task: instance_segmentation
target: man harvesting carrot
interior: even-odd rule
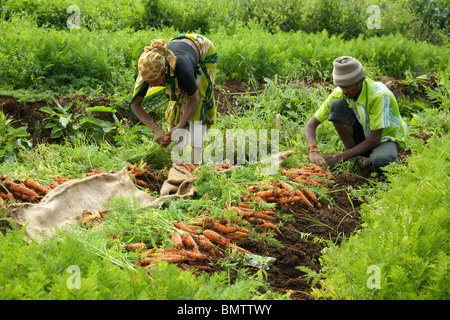
[[[383,83],[374,81],[365,77],[365,69],[359,61],[352,57],[342,56],[333,61],[333,82],[336,87],[319,108],[305,126],[305,137],[307,141],[310,161],[319,166],[332,168],[339,163],[360,156],[366,157],[365,164],[375,171],[381,173],[381,168],[394,161],[397,157],[400,150],[406,147],[405,139],[407,128],[400,115],[398,106],[395,96]],[[341,153],[322,157],[316,143],[316,128],[327,119],[332,122],[346,150]]]

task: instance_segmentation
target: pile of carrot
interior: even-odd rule
[[[183,167],[188,171],[191,172],[198,173],[198,169],[196,166],[191,163],[186,163],[180,162],[182,163],[176,164],[175,165]]]
[[[24,202],[38,202],[48,193],[49,189],[43,186],[39,183],[31,179],[25,179],[23,182],[15,180],[15,181],[8,179],[8,175],[0,175],[0,205],[5,205],[9,203],[15,202],[15,200],[20,200]]]
[[[45,186],[32,179],[26,179],[22,181],[8,179],[7,175],[0,175],[0,206],[5,206],[18,200],[24,202],[37,203],[51,190],[66,182],[71,180],[60,175],[55,175],[52,181],[51,181]],[[150,171],[152,165],[146,165],[143,161],[139,164],[137,163],[128,165],[129,173],[133,175],[133,181],[136,185],[144,187],[150,187],[144,180],[145,176],[153,174]],[[106,173],[108,172],[97,167],[90,172],[85,174],[84,177],[89,177],[97,174]],[[115,173],[115,171],[111,171],[107,173]]]
[[[266,184],[261,187],[257,187],[253,186],[248,187],[249,192],[255,194],[255,200],[260,202],[275,203],[286,206],[296,202],[300,202],[304,204],[309,208],[313,208],[316,206],[321,209],[321,204],[318,200],[314,193],[305,186],[301,188],[296,189],[285,181],[281,180],[272,185]],[[245,202],[240,204],[242,205],[246,206]]]
[[[237,245],[238,242],[250,236],[248,230],[225,219],[213,219],[205,215],[203,217],[194,219],[188,223],[178,221],[173,224],[176,229],[170,235],[170,239],[175,247],[166,248],[162,251],[157,248],[153,248],[149,250],[142,244],[133,244],[125,247],[126,250],[144,249],[145,251],[140,254],[144,257],[136,262],[135,264],[146,267],[154,267],[154,262],[161,261],[166,261],[169,263],[175,263],[183,269],[188,270],[192,269],[201,270],[211,270],[210,263],[214,261],[225,257],[225,250],[234,250],[246,253],[252,253],[247,250]]]
[[[310,164],[309,166],[304,166],[304,165],[299,168],[285,169],[281,168],[281,174],[298,183],[302,183],[311,186],[318,186],[322,184],[328,180],[334,180],[335,176],[331,173],[314,164]]]

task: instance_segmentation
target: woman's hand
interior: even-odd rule
[[[328,165],[324,158],[321,156],[320,152],[316,151],[313,151],[309,153],[309,158],[311,162],[312,163],[321,167],[325,169],[327,166]]]
[[[166,134],[164,134],[158,137],[155,137],[155,142],[156,142],[162,146],[164,148],[168,146],[171,142],[171,137],[172,131],[170,131]]]

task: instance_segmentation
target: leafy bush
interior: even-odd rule
[[[12,125],[14,121],[3,113],[3,111],[0,111],[0,163],[4,161],[14,161],[17,155],[20,151],[25,150],[31,147],[32,143],[24,138],[28,137],[30,133],[27,133],[27,126],[22,126],[15,128]]]
[[[60,234],[40,244],[33,242],[27,243],[23,242],[24,230],[18,230],[0,234],[0,284],[1,288],[0,298],[4,300],[84,300],[156,300],[249,299],[258,296],[268,299],[281,298],[281,294],[269,293],[262,295],[254,292],[263,284],[258,280],[241,273],[233,284],[228,282],[226,272],[209,275],[194,276],[191,272],[180,271],[174,264],[160,263],[153,269],[145,270],[132,264],[132,255],[128,256],[122,248],[123,244],[119,241],[105,240],[108,235],[84,230],[68,233],[59,232]]]
[[[196,31],[207,33],[215,30],[219,27],[227,27],[236,23],[247,25],[257,24],[267,27],[270,32],[274,33],[278,31],[303,31],[309,33],[320,33],[325,29],[330,36],[335,35],[347,40],[362,36],[367,37],[394,34],[401,34],[412,40],[426,41],[438,44],[444,43],[449,34],[450,28],[448,24],[450,13],[448,1],[412,0],[391,1],[371,0],[358,1],[338,0],[305,1],[293,0],[282,1],[274,0],[220,0],[212,2],[205,0],[164,1],[160,0],[146,0],[144,3],[146,12],[144,17],[145,23],[152,27],[162,28],[169,26],[173,26],[181,32]],[[379,18],[380,24],[378,28],[368,28],[368,21],[372,19],[373,12],[369,10],[371,6],[377,6],[380,14]]]
[[[321,259],[323,267],[321,273],[324,278],[321,282],[322,287],[315,292],[320,296],[339,299],[447,299],[450,288],[450,280],[448,272],[449,256],[450,206],[448,178],[450,174],[450,137],[446,135],[439,138],[432,138],[428,140],[429,147],[422,144],[415,145],[414,153],[408,160],[407,166],[391,167],[392,175],[389,175],[389,184],[379,186],[377,194],[363,207],[361,212],[365,227],[339,247],[331,246],[324,253]]]
[[[142,17],[144,10],[141,0],[134,0],[130,1],[126,0],[102,0],[92,1],[80,0],[75,2],[71,0],[51,0],[41,1],[19,0],[5,0],[0,12],[6,21],[16,14],[24,14],[32,16],[40,27],[50,26],[60,30],[68,29],[68,23],[73,24],[74,15],[78,15],[79,19],[79,26],[91,30],[97,30],[101,29],[110,31],[119,30],[123,28],[142,28]]]

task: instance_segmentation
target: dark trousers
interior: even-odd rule
[[[362,126],[357,119],[352,109],[350,109],[347,102],[341,99],[334,99],[330,105],[330,113],[328,119],[330,121],[338,121],[353,128],[353,139],[356,145],[360,143],[366,139]],[[386,141],[362,155],[367,158],[365,164],[375,171],[380,172],[380,168],[385,166],[395,161],[398,155],[399,151],[398,143],[394,141]]]

